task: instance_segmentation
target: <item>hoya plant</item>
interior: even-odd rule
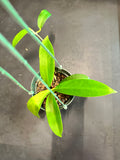
[[[41,45],[39,48],[39,69],[41,77],[57,96],[58,94],[59,93],[65,95],[73,96],[86,97],[91,97],[104,96],[110,94],[116,93],[117,92],[105,84],[95,80],[91,79],[87,76],[83,74],[74,74],[67,77],[63,77],[61,81],[55,85],[53,85],[53,82],[56,77],[55,76],[55,61],[47,52]],[[42,88],[45,88],[41,91],[37,93],[30,98],[27,103],[27,107],[33,114],[39,118],[40,118],[39,112],[44,102],[44,107],[45,109],[48,122],[49,125],[54,134],[60,137],[62,137],[63,129],[63,127],[59,104],[54,96],[50,92],[49,90],[44,87]],[[39,29],[36,32],[31,29],[31,30],[36,36],[42,40],[42,42],[52,54],[54,57],[54,50],[52,45],[49,39],[48,34],[43,40],[38,33],[40,32],[46,21],[51,15],[47,10],[42,10],[39,15],[37,21],[37,25]],[[24,29],[23,29],[15,36],[11,44],[15,47],[18,43],[27,33],[28,32]]]

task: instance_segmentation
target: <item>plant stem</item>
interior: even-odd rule
[[[9,73],[4,69],[1,67],[0,68],[0,72],[11,80],[18,86],[28,93],[29,95],[34,94],[32,92],[28,90],[21,84]]]
[[[42,30],[40,29],[37,31],[36,32],[38,33]]]
[[[61,69],[62,67],[57,60],[52,54],[40,40],[29,28],[28,26],[24,21],[19,15],[17,12],[8,0],[0,0],[0,2],[7,11],[9,13],[13,16],[16,21],[22,28],[27,30],[29,35],[40,45],[46,50],[49,54],[56,62]]]
[[[31,31],[42,41],[43,41],[43,38],[38,34],[40,31],[40,30],[36,32],[32,29],[30,28]]]
[[[26,68],[35,76],[43,83],[46,87],[53,95],[59,102],[63,105],[64,109],[67,109],[67,107],[54,93],[42,79],[41,76],[40,77],[37,73],[27,61],[27,60],[24,59],[21,55],[9,42],[1,33],[0,36],[0,40],[1,44],[7,48],[21,63],[23,63]]]

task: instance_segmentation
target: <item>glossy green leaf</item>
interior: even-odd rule
[[[27,107],[29,110],[29,111],[33,113],[33,115],[37,116],[39,119],[40,115],[39,117],[39,111],[43,102],[45,98],[50,92],[49,90],[46,90],[42,91],[30,98],[27,103]]]
[[[37,22],[38,27],[41,29],[47,20],[51,15],[51,13],[50,13],[46,10],[45,9],[41,11],[38,17]]]
[[[89,77],[83,74],[74,74],[72,75],[67,77],[62,80],[61,83],[65,81],[71,80],[74,79],[91,79]]]
[[[63,127],[61,116],[60,110],[58,105],[53,95],[51,94],[49,94],[46,101],[46,108],[45,106],[47,118],[49,125],[51,129],[54,133],[56,135],[60,137],[62,137]]]
[[[55,91],[65,94],[70,95],[84,97],[93,97],[102,96],[114,93],[115,93],[117,92],[105,84],[98,81],[93,80],[89,79],[71,79],[73,80],[64,81],[59,84],[54,90]]]
[[[21,30],[21,31],[17,33],[12,42],[12,46],[15,47],[24,36],[28,33],[26,29],[25,29]]]
[[[40,73],[42,78],[48,85],[49,87],[51,84],[54,76],[55,66],[55,62],[54,60],[47,52],[42,46],[40,46],[39,51],[39,58],[40,64],[39,62],[40,66]],[[47,35],[46,37],[42,42],[49,50],[54,56],[54,50],[52,45]]]

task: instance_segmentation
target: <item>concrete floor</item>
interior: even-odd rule
[[[27,109],[26,105],[27,101],[30,97],[22,90],[5,77],[0,74],[0,160],[81,160],[120,160],[120,93],[103,97],[93,98],[76,98],[67,111],[61,111],[63,120],[64,127],[63,138],[59,138],[54,135],[49,128],[46,117],[42,112],[42,118],[38,119],[31,114]],[[40,35],[44,37],[48,34],[51,40],[54,44],[54,48],[56,57],[63,66],[66,69],[73,73],[83,73],[94,79],[105,83],[115,89],[119,91],[120,85],[120,64],[119,41],[119,3],[115,0],[77,0],[71,1],[73,0],[23,0],[25,1],[17,0],[10,0],[10,1],[29,26],[35,30],[37,30],[36,20],[39,13],[44,8],[52,13],[52,17],[46,23]],[[3,46],[0,46],[0,65],[8,71],[29,90],[33,75],[27,71],[25,67],[20,64]],[[39,47],[28,35],[16,47],[20,52],[28,61],[37,72],[39,69],[38,51]],[[15,34],[21,29],[2,7],[0,5],[0,31],[10,42]]]

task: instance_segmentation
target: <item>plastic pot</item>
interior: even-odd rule
[[[31,91],[33,91],[33,95],[31,96],[34,96],[37,92],[36,93],[37,83],[36,83],[38,79],[37,77],[33,77],[31,84]],[[55,71],[63,74],[67,77],[71,75],[71,73],[64,69],[60,69],[57,67],[55,67]],[[70,97],[66,103],[65,103],[67,106],[72,103],[72,102],[74,98],[74,96],[70,96]],[[42,106],[41,105],[41,110],[45,110],[46,109]],[[63,105],[58,106],[61,108],[59,109],[63,109]],[[38,73],[39,75],[41,74],[39,73]]]

